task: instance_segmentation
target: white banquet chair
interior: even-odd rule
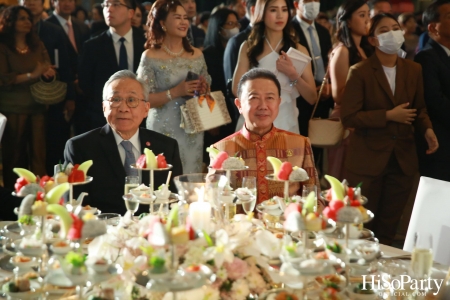
[[[0,141],[1,141],[4,131],[6,125],[7,119],[4,115],[0,113]]]
[[[432,241],[434,261],[447,266],[450,265],[450,182],[444,181],[422,176],[420,180],[411,217],[403,249],[404,251],[412,252],[414,245],[414,240],[415,232],[424,232],[432,234]]]

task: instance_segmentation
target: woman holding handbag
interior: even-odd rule
[[[332,94],[335,106],[329,118],[341,118],[341,110],[342,98],[345,90],[347,77],[350,67],[355,64],[368,58],[372,53],[372,48],[368,42],[367,37],[367,27],[370,21],[369,12],[369,7],[364,0],[346,0],[339,8],[336,18],[338,43],[330,55],[329,72],[331,82]],[[341,180],[345,179],[344,164],[350,136],[349,138],[350,131],[346,129],[343,141],[339,145],[327,149],[328,157],[328,165],[327,174],[331,175]]]
[[[8,119],[2,141],[3,174],[4,186],[12,189],[17,177],[11,170],[15,167],[27,168],[37,175],[46,175],[45,164],[45,118],[46,106],[34,101],[29,87],[38,81],[41,75],[47,78],[53,77],[56,73],[50,65],[50,60],[46,49],[33,30],[32,15],[27,8],[20,6],[11,6],[4,11],[0,26],[0,111]]]
[[[233,92],[236,96],[239,81],[242,76],[252,68],[258,67],[267,69],[273,72],[277,77],[280,82],[290,82],[290,86],[282,88],[281,93],[281,102],[278,116],[273,124],[278,128],[296,133],[300,133],[298,121],[298,109],[296,105],[296,98],[300,95],[309,103],[313,105],[317,100],[317,93],[311,67],[311,62],[307,64],[302,74],[298,73],[289,57],[286,53],[291,46],[309,57],[308,51],[296,41],[295,34],[291,25],[291,16],[288,4],[286,0],[258,0],[255,7],[253,27],[247,41],[241,45],[237,66],[233,78]],[[240,130],[245,121],[241,114],[236,129]]]
[[[373,17],[369,33],[369,42],[375,47],[375,54],[368,59],[350,68],[347,84],[352,89],[346,89],[342,99],[342,121],[345,126],[354,128],[354,133],[351,139],[345,165],[350,186],[363,182],[363,193],[369,200],[367,207],[375,214],[375,218],[369,225],[381,243],[389,245],[393,241],[398,223],[408,199],[418,167],[414,133],[423,134],[428,144],[427,154],[434,153],[438,148],[438,142],[429,119],[424,100],[422,72],[420,64],[401,58],[397,54],[405,39],[396,18],[389,14],[380,14]]]
[[[185,10],[178,0],[158,0],[153,5],[149,15],[147,24],[149,28],[146,45],[147,50],[143,53],[137,73],[150,87],[150,95],[149,100],[151,107],[147,119],[147,128],[174,138],[178,141],[184,173],[201,173],[203,157],[203,132],[190,134],[186,133],[184,129],[180,127],[181,121],[181,113],[180,106],[196,94],[202,94],[206,93],[210,79],[202,52],[198,49],[191,46],[186,36],[189,26],[189,21]]]

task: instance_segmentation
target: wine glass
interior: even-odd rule
[[[415,278],[420,279],[427,279],[430,277],[433,263],[432,239],[432,235],[427,232],[416,232],[414,239],[414,247],[412,252],[411,263],[411,268],[412,274]]]
[[[138,200],[131,194],[125,194],[123,197],[127,210],[130,214],[131,219],[133,219],[134,214],[139,208],[139,200]]]
[[[125,179],[124,192],[125,196],[126,194],[130,193],[130,190],[138,187],[140,182],[139,177],[140,176],[126,176]]]
[[[243,208],[246,213],[252,212],[254,209],[256,204],[257,194],[257,190],[256,177],[252,176],[244,176],[242,182],[242,188],[247,188],[251,193],[250,197],[248,198],[240,198],[239,200],[242,205]]]

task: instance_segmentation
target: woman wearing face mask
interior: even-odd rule
[[[275,127],[288,131],[299,133],[298,115],[299,113],[296,103],[296,98],[300,95],[309,103],[313,105],[317,99],[317,95],[314,78],[312,74],[311,63],[308,64],[302,74],[298,73],[291,60],[286,53],[290,47],[294,48],[309,56],[308,52],[305,47],[296,42],[291,25],[291,16],[288,5],[286,0],[258,0],[255,7],[253,27],[247,41],[242,44],[239,55],[238,62],[233,78],[233,93],[236,95],[239,80],[250,68],[259,67],[267,69],[275,73],[281,82],[290,82],[290,86],[282,88],[281,93],[281,102],[278,115],[274,123]],[[235,129],[240,130],[243,124],[243,117],[241,116]]]
[[[359,62],[368,58],[373,52],[372,48],[367,39],[367,28],[370,20],[369,15],[369,7],[364,0],[347,0],[340,6],[336,17],[337,31],[336,35],[338,42],[330,55],[329,70],[331,85],[331,91],[335,106],[330,116],[333,118],[340,118],[341,114],[342,97],[346,86],[346,81],[349,70],[351,66]],[[328,168],[327,173],[341,180],[346,178],[344,163],[348,147],[350,136],[347,135],[340,145],[327,149],[328,157]],[[346,135],[352,131],[347,130]]]
[[[239,33],[240,26],[237,13],[232,10],[226,8],[222,8],[213,13],[210,17],[205,39],[203,52],[208,71],[212,80],[211,87],[211,91],[221,91],[226,96],[226,83],[223,66],[223,60],[225,48],[229,39]],[[236,119],[232,123],[207,131],[204,135],[204,145],[208,146],[213,144],[227,136],[233,133],[236,125]],[[230,116],[234,116],[234,103],[227,102],[228,109]],[[208,153],[204,149],[203,161],[208,164],[210,160]]]
[[[369,225],[381,243],[390,245],[395,235],[397,226],[411,190],[414,176],[418,169],[414,132],[423,134],[428,144],[427,154],[434,153],[438,147],[438,142],[429,119],[424,102],[421,66],[411,61],[398,57],[397,53],[404,41],[403,34],[396,19],[391,14],[381,14],[373,17],[369,33],[369,43],[375,47],[375,54],[368,59],[350,68],[347,84],[350,88],[345,90],[342,100],[342,120],[345,126],[355,128],[351,141],[345,165],[348,175],[347,179],[352,187],[362,181],[363,194],[369,199],[367,206],[375,215],[375,219]]]

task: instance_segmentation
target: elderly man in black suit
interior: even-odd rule
[[[65,41],[67,48],[74,80],[74,86],[77,87],[78,83],[78,64],[79,54],[81,53],[84,42],[89,39],[89,27],[81,21],[71,17],[71,13],[75,10],[76,0],[53,0],[52,3],[55,9],[53,15],[45,20],[63,29],[65,36]],[[76,134],[84,132],[83,128],[84,124],[84,120],[82,118],[81,112],[85,110],[85,105],[79,89],[75,89],[76,95],[75,113],[73,117],[74,130]],[[68,120],[71,116],[67,116]],[[67,140],[68,136],[64,142]]]
[[[125,206],[122,196],[124,192],[125,176],[136,175],[137,171],[130,168],[130,164],[135,162],[145,148],[151,149],[155,154],[164,153],[167,163],[173,165],[172,172],[174,177],[182,174],[182,168],[177,141],[162,134],[139,127],[143,119],[147,116],[150,106],[148,99],[149,91],[147,85],[132,72],[128,70],[122,70],[112,75],[104,86],[102,106],[104,115],[108,124],[104,126],[73,138],[68,141],[64,152],[65,161],[74,164],[79,164],[87,160],[93,160],[93,164],[87,173],[94,178],[91,183],[82,186],[82,190],[90,194],[86,199],[86,203],[105,212],[125,213]],[[168,171],[155,172],[154,182],[156,187],[165,182],[168,175]],[[142,172],[142,183],[149,183],[149,178],[148,172]],[[172,180],[169,186],[173,189],[174,185]]]
[[[331,37],[329,31],[324,27],[314,21],[320,10],[320,0],[294,0],[294,6],[296,9],[296,15],[292,20],[293,27],[299,37],[299,41],[308,51],[312,59],[312,69],[316,84],[317,90],[319,90],[325,74],[328,63],[328,54],[332,47]],[[308,136],[308,123],[314,108],[300,96],[297,100],[297,106],[299,110],[299,114],[298,118],[300,131],[304,136]],[[335,105],[331,97],[329,88],[324,88],[314,117],[327,118],[330,110]],[[317,169],[322,170],[321,166],[323,161],[323,149],[313,147],[315,159],[317,165]]]
[[[421,64],[422,68],[424,84],[424,96],[429,116],[440,145],[439,149],[433,154],[429,155],[425,155],[423,139],[415,139],[422,142],[418,145],[419,163],[419,170],[421,175],[450,182],[450,169],[446,166],[450,166],[450,120],[449,116],[450,108],[450,0],[438,0],[430,5],[424,12],[424,19],[428,27],[428,32],[431,38],[426,47],[415,56],[415,61]]]
[[[46,48],[50,58],[51,62],[55,67],[58,74],[58,79],[68,84],[67,92],[65,101],[49,106],[46,121],[46,169],[49,174],[53,174],[54,165],[63,159],[62,154],[65,143],[70,136],[70,125],[65,116],[69,116],[73,114],[75,103],[75,92],[73,84],[74,79],[68,54],[68,45],[67,45],[64,31],[58,26],[42,20],[43,6],[44,0],[21,0],[19,4],[30,9],[33,15],[33,23],[39,37]]]
[[[102,111],[102,87],[111,75],[120,70],[129,70],[135,72],[137,71],[146,40],[142,32],[137,30],[131,26],[131,20],[135,12],[136,4],[134,0],[108,0],[102,3],[105,20],[109,27],[108,30],[93,38],[85,42],[80,59],[78,71],[79,79],[79,85],[88,104],[86,113],[87,129],[93,129],[104,125],[105,121]]]

